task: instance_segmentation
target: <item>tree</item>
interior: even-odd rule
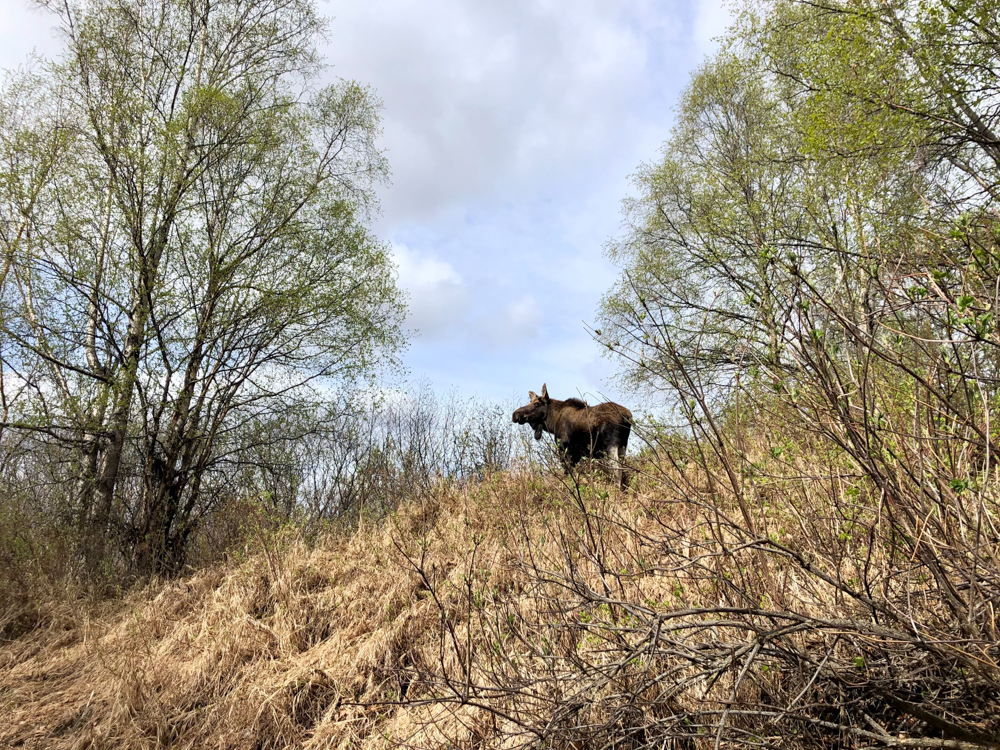
[[[696,75],[684,97],[678,124],[660,163],[644,168],[636,180],[643,195],[629,205],[631,229],[609,252],[624,268],[623,278],[603,304],[603,341],[626,361],[632,385],[673,390],[679,408],[715,409],[750,384],[781,393],[806,419],[837,427],[831,438],[866,456],[873,450],[862,415],[889,412],[911,398],[923,406],[946,455],[960,433],[964,449],[989,461],[997,449],[989,428],[989,407],[996,402],[1000,345],[992,310],[997,306],[995,121],[1000,82],[995,73],[996,46],[981,5],[776,2],[757,15],[749,12],[722,52]],[[883,384],[900,379],[910,384],[893,395],[871,388],[872,379]]]
[[[379,103],[369,90],[351,81],[319,86],[321,20],[311,0],[98,0],[42,0],[38,4],[55,14],[67,46],[61,59],[9,77],[0,97],[0,221],[4,428],[35,431],[61,447],[74,510],[92,567],[104,562],[105,539],[114,537],[137,572],[175,571],[184,563],[185,543],[216,501],[212,478],[246,458],[258,440],[291,440],[320,426],[319,416],[335,387],[396,361],[403,309],[385,249],[364,225],[373,205],[373,185],[388,173],[377,146]]]
[[[914,644],[961,643],[949,654],[933,650],[892,664],[889,640],[876,634],[881,665],[856,684],[847,672],[831,673],[832,685],[857,691],[859,704],[888,705],[884,725],[920,727],[924,737],[991,747],[997,739],[981,697],[999,689],[996,654],[981,662],[982,644],[997,641],[989,603],[999,592],[995,459],[999,445],[994,415],[1000,402],[1000,211],[997,202],[1000,111],[1000,51],[996,2],[777,0],[745,14],[718,54],[696,73],[682,100],[677,125],[660,159],[638,173],[639,197],[628,204],[628,230],[609,248],[623,275],[604,300],[599,338],[624,365],[628,383],[666,394],[689,430],[693,463],[711,477],[711,493],[734,500],[762,563],[767,549],[818,586],[840,587],[855,612],[906,631]],[[780,454],[785,434],[821,442],[817,455],[831,467],[825,480],[835,487],[845,473],[859,481],[850,496],[817,493],[787,512],[821,530],[830,518],[864,537],[865,567],[841,578],[842,560],[851,553],[844,540],[817,530],[811,548],[784,547],[760,529],[762,444]],[[810,484],[798,466],[771,464],[771,478]],[[834,726],[845,732],[872,719],[847,708]],[[794,611],[775,586],[764,586],[765,595]],[[829,577],[809,561],[829,554]],[[935,607],[924,609],[911,599],[918,589]]]

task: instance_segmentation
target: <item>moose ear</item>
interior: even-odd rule
[[[549,398],[546,384],[543,384],[541,393],[541,397],[544,399],[548,399]]]
[[[539,398],[537,394],[533,391],[529,391],[529,396],[530,402],[534,402],[538,400],[539,400]]]

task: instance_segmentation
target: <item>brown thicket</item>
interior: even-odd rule
[[[709,747],[996,747],[997,651],[993,617],[995,580],[984,562],[964,569],[960,528],[946,539],[925,512],[919,530],[905,527],[905,498],[887,498],[820,440],[806,433],[789,434],[782,452],[760,437],[747,437],[738,498],[722,460],[675,436],[635,461],[634,490],[621,494],[598,474],[500,472],[470,483],[438,480],[423,498],[400,507],[384,520],[308,541],[300,531],[258,528],[231,561],[178,581],[157,583],[94,612],[50,604],[32,631],[0,648],[0,701],[11,718],[0,730],[0,745],[31,747]],[[993,555],[995,540],[983,539],[980,552]]]

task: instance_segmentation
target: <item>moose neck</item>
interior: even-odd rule
[[[546,418],[544,424],[544,429],[551,434],[555,435],[561,419],[563,409],[565,405],[565,401],[552,399],[549,404],[546,414]]]

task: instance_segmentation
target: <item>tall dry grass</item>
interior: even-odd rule
[[[247,545],[246,557],[178,581],[156,583],[96,612],[67,613],[0,649],[0,703],[9,719],[0,728],[0,746],[49,747],[253,747],[383,745],[408,733],[423,734],[422,711],[385,703],[404,699],[413,680],[440,667],[455,668],[457,655],[439,639],[440,607],[446,607],[453,618],[462,608],[468,581],[489,578],[497,596],[512,595],[529,583],[520,576],[521,556],[536,546],[550,524],[567,522],[573,511],[558,502],[559,484],[549,479],[496,477],[467,493],[441,483],[430,500],[402,508],[387,521],[329,537],[311,548],[291,529],[275,534],[263,531]],[[420,559],[422,574],[408,561]]]
[[[988,748],[997,746],[998,648],[990,627],[996,585],[987,569],[979,579],[975,624],[957,618],[930,566],[893,539],[905,531],[883,498],[848,459],[805,431],[781,436],[762,430],[743,434],[736,493],[723,459],[679,438],[664,438],[635,462],[632,490],[620,494],[599,473],[498,472],[476,482],[437,481],[419,502],[406,503],[380,522],[369,520],[314,540],[293,528],[259,528],[231,561],[181,580],[155,583],[101,609],[64,612],[0,649],[0,704],[9,720],[0,726],[0,746],[47,748],[262,747],[596,747],[885,747]],[[977,496],[988,505],[996,501],[995,488],[982,488]],[[996,554],[996,540],[985,539],[977,553]]]

